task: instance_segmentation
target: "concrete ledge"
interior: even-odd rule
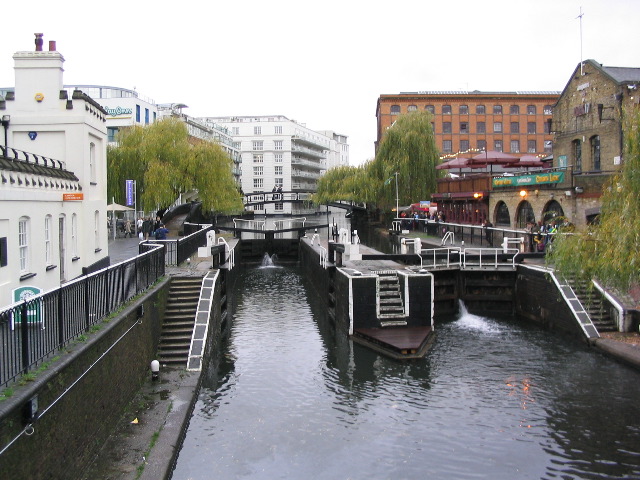
[[[614,340],[602,338],[597,338],[590,341],[592,345],[604,353],[620,361],[640,370],[640,347],[639,347]]]

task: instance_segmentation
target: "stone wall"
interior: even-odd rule
[[[23,409],[28,400],[37,395],[39,417],[33,424],[33,434],[20,436],[0,457],[0,469],[8,478],[37,480],[44,479],[78,478],[99,447],[103,445],[125,409],[144,381],[150,377],[149,365],[156,353],[160,336],[162,313],[165,307],[170,283],[169,279],[164,279],[145,296],[133,302],[102,326],[98,332],[87,334],[87,340],[71,343],[61,358],[52,359],[50,367],[36,375],[35,381],[16,387],[14,395],[0,405],[0,445],[5,446],[24,429]]]

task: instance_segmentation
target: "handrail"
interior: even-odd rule
[[[233,219],[232,219],[234,224],[234,228],[238,228],[236,222],[245,222],[249,224],[253,224],[260,227],[261,230],[265,230],[265,223],[267,223],[263,220],[255,220],[239,219],[235,218]]]
[[[319,245],[320,251],[320,257],[319,261],[322,268],[325,269],[327,268],[328,258],[328,252],[326,248],[321,245]]]
[[[455,241],[455,235],[453,231],[447,231],[445,235],[443,237],[441,243],[442,246],[446,245],[447,240],[449,240],[451,245],[453,245]]]
[[[475,248],[465,248],[463,252],[463,268],[467,268],[472,266],[483,267],[489,267],[498,268],[499,263],[499,255],[513,253],[513,257],[511,259],[511,267],[515,269],[516,267],[516,258],[520,251],[519,249],[497,248]],[[471,256],[474,255],[478,255],[478,263],[473,262],[468,260],[467,255]],[[490,260],[483,263],[483,259],[488,257]]]
[[[225,246],[225,252],[229,252],[228,262],[229,264],[229,270],[233,269],[235,265],[235,249],[231,249],[229,245],[223,237],[218,237],[218,244],[224,244]]]
[[[432,258],[432,263],[423,266],[421,263],[421,268],[430,267],[434,268],[441,267],[449,268],[453,266],[461,266],[461,251],[460,247],[446,247],[442,248],[424,249],[420,251],[421,258]],[[444,253],[445,255],[445,259],[444,263],[437,263],[437,257]],[[457,262],[452,262],[451,257],[455,253],[459,255]]]

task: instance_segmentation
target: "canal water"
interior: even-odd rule
[[[224,479],[493,479],[640,479],[640,374],[575,341],[511,319],[493,319],[464,314],[436,322],[437,340],[425,359],[406,363],[390,360],[348,341],[336,339],[319,300],[295,266],[244,269],[238,281],[233,322],[203,386],[174,473],[173,480]]]

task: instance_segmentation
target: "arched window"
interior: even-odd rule
[[[398,105],[392,105],[391,108],[390,112],[392,115],[396,115],[400,114],[400,106]]]
[[[407,111],[410,112],[417,111],[417,106],[415,105],[410,105],[407,107]]]
[[[19,257],[20,273],[23,274],[29,273],[29,258],[30,254],[29,250],[30,232],[30,221],[29,217],[20,217],[18,224],[18,237]]]
[[[564,217],[564,212],[562,206],[556,200],[552,200],[548,202],[543,211],[543,216],[542,221],[546,224],[550,223],[555,219],[559,217]]]
[[[592,170],[596,171],[600,171],[601,169],[600,142],[599,135],[595,135],[590,138],[591,151],[592,163]]]
[[[434,105],[426,105],[425,108],[425,110],[432,114],[435,114],[435,109]]]
[[[525,228],[528,223],[536,223],[535,217],[532,206],[528,201],[524,200],[519,205],[517,210],[516,223],[517,228]]]
[[[511,225],[510,218],[509,210],[506,204],[501,201],[496,205],[495,210],[495,224],[498,226],[504,226],[508,227]]]

